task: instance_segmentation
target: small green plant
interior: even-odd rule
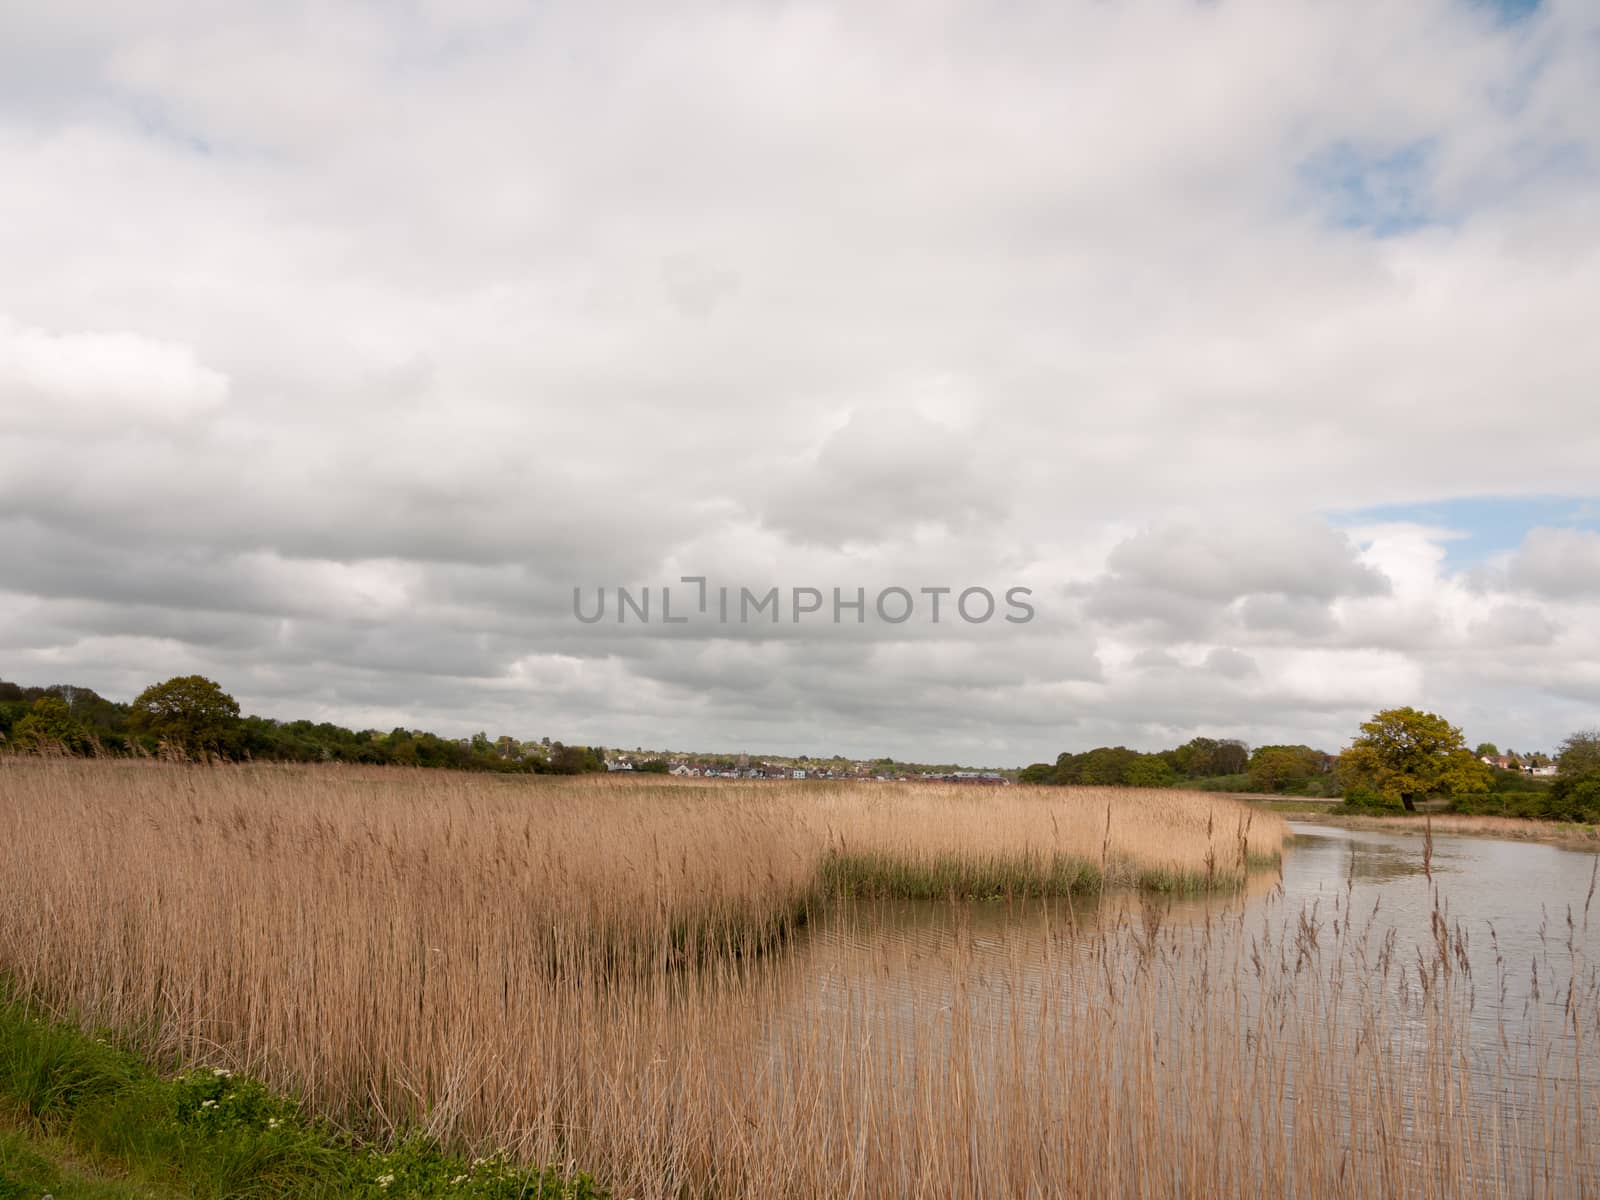
[[[0,980],[0,1105],[27,1114],[44,1134],[69,1140],[78,1151],[149,1177],[182,1180],[185,1195],[234,1196],[465,1198],[480,1200],[604,1200],[607,1194],[586,1174],[519,1165],[502,1154],[466,1159],[418,1136],[391,1147],[363,1145],[306,1115],[295,1100],[272,1092],[256,1079],[222,1068],[199,1067],[165,1079],[133,1055],[69,1026],[46,1020],[7,995]],[[10,1200],[7,1160],[0,1157],[0,1200]],[[35,1200],[40,1191],[16,1192]],[[32,1169],[29,1177],[51,1178]]]
[[[178,1077],[172,1083],[177,1118],[181,1122],[212,1134],[239,1129],[269,1131],[301,1123],[298,1106],[288,1099],[272,1094],[256,1080],[237,1076],[225,1069],[198,1068]]]
[[[351,1195],[359,1197],[405,1197],[420,1200],[436,1197],[469,1197],[481,1200],[601,1200],[606,1194],[585,1174],[564,1175],[553,1168],[537,1170],[519,1166],[502,1155],[484,1156],[465,1161],[445,1154],[426,1139],[416,1138],[383,1153],[374,1152],[361,1159]]]

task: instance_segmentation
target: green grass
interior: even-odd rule
[[[0,1200],[35,1200],[47,1194],[58,1200],[179,1200],[193,1193],[131,1175],[126,1167],[112,1168],[82,1160],[80,1151],[64,1138],[47,1136],[36,1129],[13,1127],[0,1115]]]
[[[1127,873],[1114,864],[1108,877],[1096,863],[1066,855],[1020,855],[984,858],[939,857],[930,861],[915,861],[891,855],[833,852],[823,862],[819,879],[826,894],[861,899],[982,900],[1005,898],[1062,897],[1110,887],[1130,885],[1145,891],[1168,894],[1195,894],[1238,887],[1238,878],[1220,867],[1212,875],[1166,868],[1147,868]],[[1282,855],[1248,855],[1247,868],[1252,870],[1277,867]]]
[[[304,1114],[294,1100],[273,1094],[254,1079],[202,1068],[165,1078],[129,1052],[63,1024],[47,1020],[0,991],[0,1200],[83,1197],[98,1200],[241,1200],[408,1197],[457,1197],[481,1200],[602,1200],[605,1195],[588,1177],[520,1167],[499,1156],[469,1162],[417,1137],[389,1147],[363,1145]]]
[[[1242,802],[1267,811],[1290,815],[1311,814],[1324,814],[1341,810],[1341,804],[1308,798],[1286,795],[1269,799],[1255,796],[1242,798]]]
[[[1004,897],[1061,896],[1098,887],[1101,874],[1096,866],[1070,857],[1022,855],[1010,857],[976,858],[942,857],[928,861],[916,861],[889,855],[833,852],[826,857],[820,871],[820,884],[828,894],[848,897],[883,899],[991,899]]]

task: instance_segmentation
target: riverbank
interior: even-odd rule
[[[500,1158],[461,1159],[415,1136],[389,1148],[362,1144],[303,1114],[296,1102],[271,1093],[255,1080],[224,1070],[202,1068],[166,1077],[136,1055],[0,994],[0,1200],[50,1195],[59,1200],[171,1200],[199,1196],[281,1195],[304,1198],[467,1197],[489,1200],[603,1200],[606,1195],[586,1175],[519,1168]]]
[[[1274,797],[1233,794],[1234,798],[1297,822],[1303,820],[1343,828],[1423,836],[1430,823],[1434,833],[1556,845],[1564,848],[1600,851],[1600,826],[1538,819],[1458,814],[1425,807],[1417,813],[1380,814],[1347,810],[1340,801],[1286,797]]]

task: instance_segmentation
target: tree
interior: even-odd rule
[[[1600,774],[1600,728],[1573,733],[1562,742],[1557,757],[1558,775],[1565,778],[1574,778],[1591,774]]]
[[[567,746],[559,742],[554,742],[549,762],[550,771],[560,775],[573,775],[605,770],[603,748],[577,746]]]
[[[1323,773],[1326,756],[1313,748],[1302,745],[1275,745],[1259,747],[1252,753],[1248,767],[1251,789],[1262,792],[1284,792],[1304,787],[1309,781]]]
[[[1018,782],[1024,784],[1044,784],[1050,782],[1054,771],[1054,765],[1047,763],[1033,763],[1018,773]]]
[[[57,696],[47,695],[36,700],[25,715],[15,725],[13,735],[14,747],[20,751],[44,754],[68,754],[80,750],[84,741],[82,731],[72,717],[68,704]]]
[[[1381,711],[1361,726],[1361,734],[1339,758],[1339,771],[1347,787],[1357,785],[1372,789],[1391,802],[1398,802],[1408,811],[1415,811],[1416,799],[1435,794],[1455,795],[1488,792],[1492,779],[1491,772],[1466,749],[1460,729],[1438,715],[1407,707]]]
[[[1165,758],[1157,754],[1145,754],[1138,757],[1124,769],[1121,782],[1131,787],[1154,788],[1170,787],[1177,779],[1177,774]]]
[[[1058,757],[1052,782],[1065,785],[1116,786],[1124,783],[1125,774],[1141,756],[1136,751],[1120,747],[1099,747],[1081,754],[1065,752]]]
[[[1246,770],[1250,753],[1247,744],[1236,739],[1223,739],[1217,744],[1214,760],[1214,773],[1218,775],[1229,775],[1242,773]]]
[[[1499,751],[1495,743],[1489,742],[1479,743],[1473,754],[1481,759],[1485,757],[1494,758],[1499,756]]]
[[[201,759],[221,753],[239,723],[239,704],[215,682],[196,674],[173,678],[147,688],[133,701],[131,722],[135,730],[158,737],[170,749],[185,757]]]
[[[1196,737],[1177,749],[1166,752],[1164,756],[1178,772],[1191,778],[1202,778],[1241,773],[1245,770],[1249,754],[1247,747],[1243,743],[1233,739],[1218,740],[1210,737]]]

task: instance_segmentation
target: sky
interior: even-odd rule
[[[1600,721],[1600,14],[1594,0],[1210,0],[652,4],[417,0],[397,4],[0,2],[0,678],[75,683],[121,700],[174,673],[206,673],[261,715],[601,744],[1016,765],[1106,743],[1155,750],[1199,734],[1339,748],[1373,710],[1407,703],[1444,713],[1473,741],[1540,750]],[[719,588],[780,591],[780,621],[716,619]],[[949,606],[970,587],[997,597],[991,620],[965,620]],[[652,592],[651,620],[618,608],[616,588]],[[793,588],[816,588],[824,607],[794,620]]]

